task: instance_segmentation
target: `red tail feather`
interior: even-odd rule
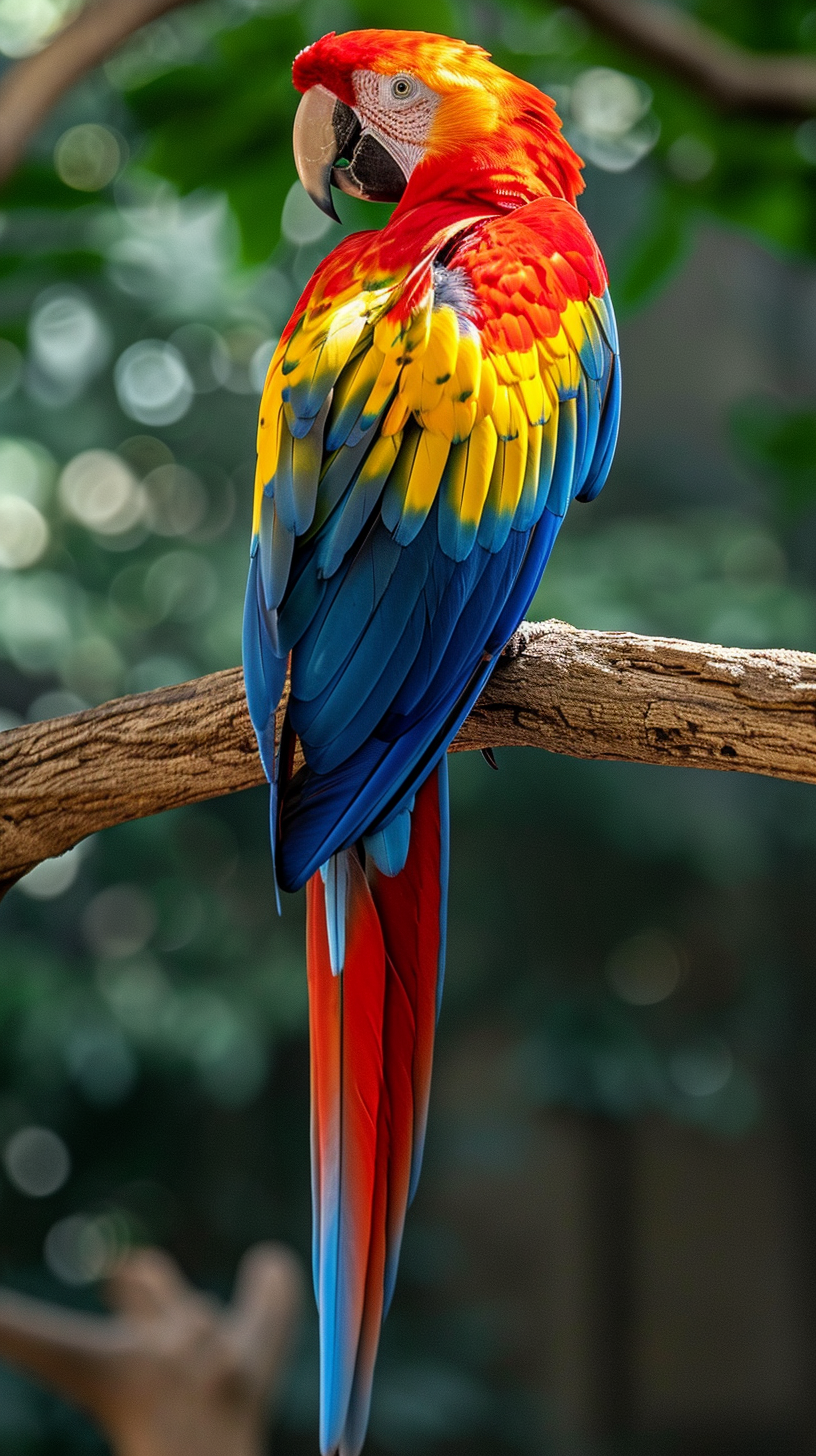
[[[330,965],[326,891],[320,873],[307,886],[307,950],[311,1022],[312,1112],[315,1283],[320,1313],[321,1375],[321,1448],[326,1455],[358,1456],[365,1434],[380,1327],[392,1293],[406,1210],[418,1172],[426,1121],[437,1004],[446,877],[446,819],[440,811],[439,776],[435,771],[416,795],[407,863],[398,875],[387,878],[370,865],[368,882],[355,850],[345,851],[350,878],[345,913],[345,957],[342,972],[333,976]],[[328,915],[344,912],[329,902]]]

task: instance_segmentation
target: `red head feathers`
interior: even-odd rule
[[[403,206],[407,208],[442,194],[450,200],[458,187],[472,199],[484,190],[494,199],[505,196],[510,207],[541,195],[555,195],[573,202],[582,188],[579,159],[564,138],[550,97],[495,65],[482,48],[442,36],[421,32],[372,29],[325,36],[297,55],[293,70],[294,85],[304,94],[317,86],[352,110],[361,126],[383,143],[404,174]]]

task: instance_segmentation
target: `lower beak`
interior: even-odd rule
[[[304,94],[297,111],[293,131],[294,157],[299,177],[306,191],[319,208],[335,221],[340,221],[334,206],[331,193],[332,172],[336,161],[341,154],[343,142],[350,132],[348,116],[357,124],[352,111],[320,85],[316,85]]]

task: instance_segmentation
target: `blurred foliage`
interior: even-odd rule
[[[625,310],[649,298],[688,257],[697,223],[714,218],[796,258],[805,277],[816,245],[816,126],[724,118],[677,84],[598,39],[575,12],[542,4],[268,3],[210,0],[157,21],[59,105],[0,204],[0,729],[237,663],[258,395],[271,348],[313,266],[338,235],[296,185],[289,138],[296,100],[288,79],[293,53],[324,30],[361,24],[422,25],[468,36],[554,95],[574,143],[588,159],[586,209],[610,262],[615,297]],[[265,795],[259,791],[119,828],[38,869],[4,903],[0,925],[0,1153],[0,1251],[4,1279],[61,1298],[92,1299],[96,1279],[119,1248],[146,1237],[170,1243],[194,1275],[224,1289],[246,1244],[273,1235],[308,1250],[308,1131],[302,905],[289,899],[277,920],[268,852]],[[803,786],[504,753],[498,777],[468,754],[453,761],[454,847],[449,970],[441,1053],[475,1024],[500,1028],[506,1037],[507,1147],[544,1105],[618,1119],[654,1111],[736,1138],[793,1095],[806,1123],[812,1097],[779,1072],[810,1052],[816,1027],[805,979],[816,865],[816,809]],[[599,505],[569,521],[534,607],[577,623],[753,645],[816,648],[816,563],[811,549],[816,413],[778,368],[776,396],[736,407],[731,433],[743,470],[738,501],[713,457],[678,480],[669,422],[654,419],[648,479],[627,454]],[[494,1156],[497,1128],[465,1113],[431,1122],[428,1166],[386,1335],[372,1421],[374,1450],[542,1451],[543,1435],[476,1319],[445,1295],[456,1237],[431,1212],[435,1170]],[[70,1453],[98,1448],[92,1433],[56,1403],[6,1373],[0,1393],[0,1451]],[[696,13],[757,50],[816,52],[816,12],[802,0],[712,0]],[[14,1171],[10,1139],[30,1126],[55,1130],[71,1157],[71,1174],[50,1194],[32,1198]],[[289,1389],[279,1451],[312,1450],[317,1402],[313,1321]],[[376,225],[382,215],[341,198],[344,227]]]
[[[635,78],[629,56],[595,37],[576,12],[529,5],[419,6],[402,1],[388,9],[387,22],[460,34],[487,46],[498,61],[554,94],[567,127],[582,154],[613,172],[621,172],[651,153],[647,196],[615,281],[619,308],[635,302],[657,285],[685,254],[691,228],[701,212],[714,213],[733,225],[750,229],[772,244],[811,256],[816,249],[816,122],[772,122],[727,118],[658,69],[638,64]],[[224,187],[240,222],[246,257],[264,259],[278,237],[278,207],[260,205],[261,197],[282,195],[292,177],[288,133],[296,103],[281,61],[322,28],[385,23],[379,5],[363,0],[352,10],[319,18],[287,6],[286,13],[258,16],[204,41],[201,29],[192,40],[189,17],[170,22],[184,27],[188,52],[183,67],[155,66],[156,76],[140,42],[115,65],[131,110],[152,133],[147,162],[186,190],[200,185]],[[816,55],[816,11],[804,0],[782,0],[770,8],[760,0],[713,1],[693,7],[701,18],[726,35],[759,52],[788,51]],[[606,70],[606,89],[588,86],[585,77]],[[196,65],[188,63],[197,44]]]
[[[766,471],[777,488],[779,507],[789,519],[799,516],[816,502],[816,411],[786,407],[778,401],[764,400],[748,400],[734,411],[732,426],[736,441],[749,463]]]

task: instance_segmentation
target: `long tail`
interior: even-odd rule
[[[405,861],[397,873],[384,873],[368,854],[365,869],[356,848],[339,853],[307,885],[307,950],[311,1035],[313,1227],[313,1273],[320,1316],[321,1450],[325,1456],[358,1456],[365,1437],[380,1328],[391,1300],[406,1212],[419,1176],[426,1127],[434,1037],[444,967],[448,842],[447,771],[444,759],[416,794]]]

